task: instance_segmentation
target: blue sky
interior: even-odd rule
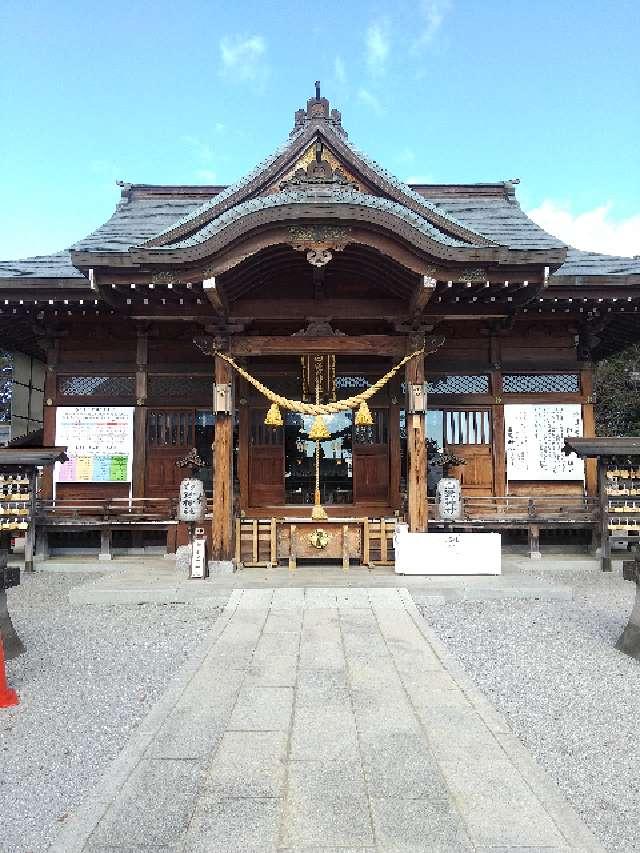
[[[288,135],[296,108],[304,104],[317,77],[355,143],[403,179],[431,182],[472,182],[521,178],[518,195],[523,207],[548,228],[578,246],[612,253],[640,254],[640,0],[511,2],[455,0],[320,2],[119,2],[3,0],[0,10],[0,258],[13,258],[63,249],[108,218],[120,195],[114,181],[162,183],[229,183],[251,168]]]

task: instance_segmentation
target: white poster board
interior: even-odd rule
[[[578,437],[583,435],[581,404],[509,404],[504,406],[505,420],[505,445],[508,481],[539,480],[584,481],[584,462],[573,453],[568,456],[563,453],[564,439],[569,436]]]
[[[115,482],[130,483],[132,479],[133,433],[134,407],[94,406],[63,406],[56,409],[56,446],[67,446],[68,463],[55,463],[54,482]]]
[[[407,524],[397,524],[394,538],[395,560],[395,573],[407,575],[501,575],[501,536],[497,533],[473,533],[443,532],[409,533]]]

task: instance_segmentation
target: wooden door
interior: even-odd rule
[[[154,410],[148,412],[147,425],[146,476],[145,493],[147,497],[178,497],[179,484],[185,472],[176,465],[177,460],[185,456],[195,445],[195,410]]]
[[[491,441],[490,414],[488,410],[459,410],[444,412],[445,450],[465,460],[465,465],[450,468],[448,474],[461,480],[463,494],[472,495],[491,495],[493,488],[493,465]]]
[[[276,505],[283,505],[285,501],[285,484],[284,479],[285,465],[283,429],[270,427],[264,424],[266,410],[261,408],[250,410],[249,437],[249,505],[253,507]]]
[[[389,504],[389,448],[388,409],[377,408],[370,411],[374,422],[370,427],[353,427],[353,487],[354,503]]]

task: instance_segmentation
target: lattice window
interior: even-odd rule
[[[490,444],[491,440],[490,418],[488,410],[480,410],[476,411],[465,410],[461,411],[444,411],[444,440],[447,445],[478,444]]]
[[[446,375],[448,376],[434,377],[427,380],[426,384],[427,392],[433,394],[454,394],[489,393],[489,375]]]
[[[345,389],[351,391],[357,391],[364,390],[370,387],[370,382],[368,378],[363,376],[336,376],[336,389]]]
[[[194,412],[167,411],[150,411],[148,415],[147,433],[148,443],[151,447],[162,448],[175,447],[192,448],[194,444],[194,430],[195,416]]]
[[[135,378],[131,376],[68,375],[70,376],[57,376],[57,389],[59,395],[69,397],[133,397],[135,393]]]
[[[575,374],[505,374],[503,378],[503,392],[508,393],[579,393],[580,389],[579,376]]]
[[[198,376],[178,375],[174,376],[150,375],[148,379],[148,396],[150,401],[163,402],[193,403],[194,405],[200,403],[213,405],[213,383],[211,378],[206,376]]]

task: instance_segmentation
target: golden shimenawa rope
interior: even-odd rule
[[[215,354],[232,366],[239,374],[251,384],[270,401],[289,411],[310,415],[327,415],[354,409],[374,395],[378,391],[411,359],[424,353],[425,346],[406,356],[371,386],[360,394],[349,397],[343,400],[325,404],[314,404],[301,401],[291,400],[272,391],[235,362],[233,358],[222,352],[215,350]]]

